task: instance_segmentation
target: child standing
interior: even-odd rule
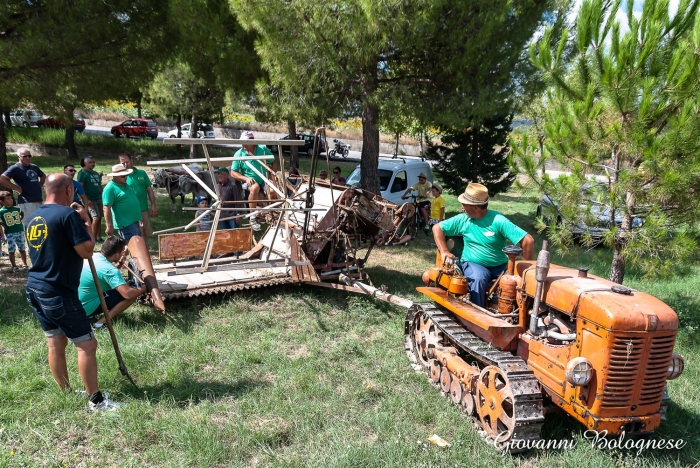
[[[207,213],[204,217],[199,220],[199,223],[204,223],[196,226],[196,231],[205,231],[209,232],[211,229],[211,224],[212,220],[211,213]],[[209,205],[208,199],[203,196],[197,197],[197,204],[199,208],[195,214],[195,219],[201,215],[206,212]]]
[[[0,209],[0,238],[7,242],[10,262],[12,266],[12,273],[16,273],[19,271],[16,265],[15,258],[15,250],[19,250],[24,269],[28,269],[26,254],[24,228],[22,221],[24,215],[21,209],[14,205],[14,199],[11,192],[4,191],[0,193],[0,202],[3,206]]]
[[[441,195],[443,191],[443,189],[440,184],[434,183],[432,187],[432,193],[433,199],[431,200],[430,217],[429,225],[431,228],[436,224],[445,219],[445,202]],[[436,247],[436,243],[431,243],[431,247]]]

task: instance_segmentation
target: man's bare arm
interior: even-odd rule
[[[520,244],[523,250],[522,256],[524,260],[530,260],[534,259],[534,239],[529,233],[521,240]]]
[[[16,191],[20,194],[22,193],[22,189],[18,186],[11,182],[11,179],[7,176],[3,174],[1,175],[0,176],[0,184],[9,189]]]

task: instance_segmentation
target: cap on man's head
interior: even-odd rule
[[[427,179],[427,176],[425,172],[421,172],[418,177],[419,178],[423,178]]]
[[[243,131],[241,135],[241,139],[254,139],[254,136],[252,132],[250,131]]]
[[[112,177],[117,177],[126,176],[132,173],[133,173],[133,169],[127,169],[124,164],[120,163],[112,166],[112,172],[108,174],[107,175],[107,176]]]
[[[208,201],[208,199],[204,196],[198,196],[196,200],[197,205],[203,201]]]
[[[215,171],[218,173],[229,173],[229,169],[226,167],[222,167],[224,166],[220,167]]]
[[[477,183],[469,183],[465,190],[463,194],[459,195],[458,200],[460,203],[468,205],[482,205],[487,204],[489,200],[488,189],[484,185]]]

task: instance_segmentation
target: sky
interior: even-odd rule
[[[617,14],[617,20],[620,24],[620,30],[621,36],[628,32],[629,30],[626,17],[627,13],[627,1],[623,0]],[[569,20],[572,24],[575,20],[583,0],[575,0],[575,4],[569,15]],[[641,16],[644,0],[635,0],[633,6],[633,14],[638,18]],[[679,0],[670,0],[669,5],[669,11],[671,16],[675,15],[679,4]]]

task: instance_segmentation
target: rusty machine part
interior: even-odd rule
[[[145,240],[140,236],[133,236],[129,241],[128,245],[130,253],[142,280],[145,284],[151,299],[151,305],[156,309],[162,312],[165,311],[164,299],[160,291],[158,283],[155,276],[154,270]]]
[[[665,384],[683,372],[683,358],[673,351],[679,320],[674,311],[654,297],[588,274],[586,268],[575,269],[549,264],[549,251],[541,251],[536,262],[514,260],[523,250],[511,245],[504,250],[509,258],[508,269],[494,284],[495,295],[483,309],[470,302],[466,282],[459,271],[437,259],[436,266],[425,272],[422,278],[427,287],[416,288],[434,302],[416,303],[408,310],[405,322],[405,348],[414,368],[427,373],[429,378],[451,402],[478,420],[482,436],[512,452],[526,446],[524,442],[538,440],[544,419],[544,403],[557,407],[592,430],[632,434],[647,433],[656,429],[664,418],[669,400]]]

